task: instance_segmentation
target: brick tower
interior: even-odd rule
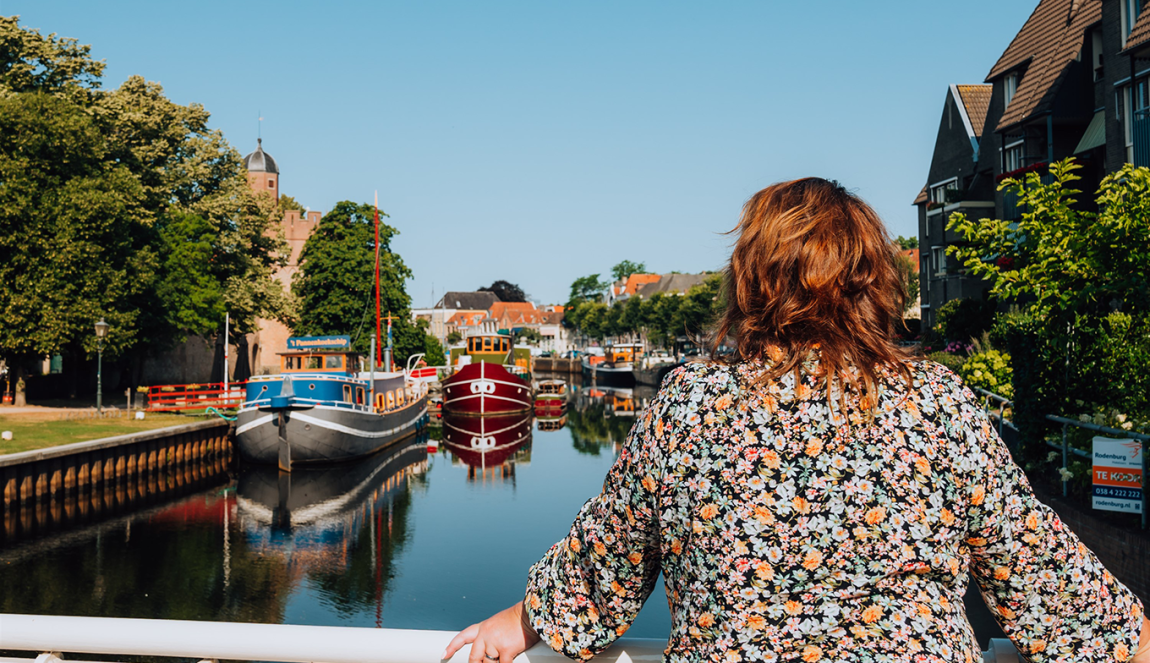
[[[273,158],[262,150],[262,138],[257,138],[257,149],[244,158],[244,165],[247,170],[249,184],[255,192],[265,191],[271,194],[274,200],[279,200],[279,170]]]

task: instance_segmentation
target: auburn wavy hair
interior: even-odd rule
[[[725,309],[712,340],[711,357],[716,360],[734,362],[761,359],[769,366],[761,378],[765,383],[792,371],[801,372],[803,361],[817,349],[820,378],[824,378],[828,402],[836,386],[842,399],[853,392],[865,410],[877,405],[879,374],[885,366],[909,381],[909,356],[894,340],[906,297],[896,265],[896,247],[873,208],[835,182],[812,177],[772,185],[756,193],[745,205],[739,225],[730,232],[738,234],[725,277]],[[731,337],[737,345],[735,354],[719,350]]]

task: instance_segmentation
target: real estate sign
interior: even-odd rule
[[[1100,437],[1093,438],[1093,509],[1116,511],[1142,514],[1143,490],[1142,451],[1141,441]]]

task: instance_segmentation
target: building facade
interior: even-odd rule
[[[962,211],[972,216],[1016,220],[1025,212],[1011,194],[996,190],[1001,179],[1036,172],[1046,179],[1048,164],[1073,156],[1082,167],[1076,187],[1084,192],[1079,201],[1084,209],[1093,209],[1093,195],[1102,179],[1128,163],[1150,167],[1150,11],[1143,11],[1144,0],[1041,0],[980,85],[950,85],[926,185],[914,203],[919,208],[919,236],[922,249],[921,292],[924,324],[934,324],[937,308],[950,299],[982,297],[988,287],[947,262],[946,249],[962,240],[944,229],[951,212]],[[953,117],[957,114],[971,146],[967,147]]]

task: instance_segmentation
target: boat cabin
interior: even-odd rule
[[[476,335],[470,336],[466,339],[466,349],[468,354],[491,354],[498,353],[505,354],[511,350],[511,340],[509,336],[503,335]]]
[[[633,362],[640,356],[643,350],[643,344],[639,343],[625,343],[623,344],[614,344],[605,348],[604,356],[606,361],[612,363]]]
[[[358,356],[354,353],[335,351],[305,351],[303,352],[295,352],[281,353],[281,372],[288,373],[309,372],[352,373],[358,369]]]

